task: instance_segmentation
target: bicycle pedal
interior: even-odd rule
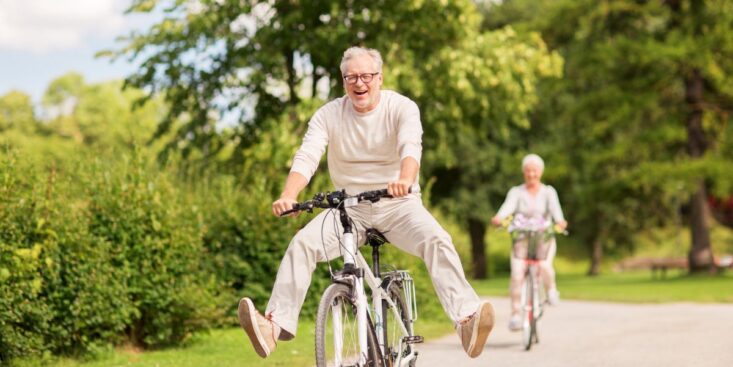
[[[421,336],[416,335],[412,336],[408,336],[403,338],[404,342],[408,344],[413,344],[422,343],[424,342],[424,338]]]

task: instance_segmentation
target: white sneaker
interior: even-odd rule
[[[509,324],[509,329],[512,331],[518,331],[522,330],[522,321],[519,315],[520,314],[515,314],[511,316]]]
[[[556,290],[558,289],[552,289],[548,291],[547,295],[548,299],[548,303],[553,306],[555,306],[559,305],[560,301],[560,295],[559,291]]]

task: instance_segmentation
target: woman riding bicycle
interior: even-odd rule
[[[551,186],[541,183],[541,178],[544,168],[544,163],[541,157],[535,154],[529,154],[522,159],[522,169],[525,183],[510,189],[504,202],[497,213],[492,219],[492,224],[499,226],[507,216],[520,214],[528,218],[552,219],[561,231],[567,227],[567,222],[564,218],[556,190]],[[521,288],[526,267],[521,254],[526,253],[527,241],[518,238],[513,245],[511,260],[511,276],[510,285],[511,307],[512,314],[510,319],[509,328],[514,331],[522,330],[520,314],[521,308]],[[547,290],[548,302],[552,305],[559,304],[559,294],[555,281],[555,273],[552,263],[556,250],[556,243],[554,237],[550,237],[539,246],[540,268],[541,276]]]

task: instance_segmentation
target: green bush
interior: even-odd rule
[[[5,362],[20,356],[41,355],[49,353],[78,355],[126,342],[147,347],[156,347],[182,343],[194,332],[219,323],[223,316],[223,295],[216,277],[212,275],[203,243],[202,213],[171,179],[175,173],[149,168],[141,155],[133,154],[133,159],[101,160],[79,159],[77,163],[47,169],[18,158],[22,154],[8,153],[0,156],[0,361]]]
[[[0,364],[20,355],[37,354],[44,352],[47,348],[43,339],[52,315],[50,307],[43,300],[43,279],[40,272],[48,263],[43,253],[45,247],[53,244],[55,237],[53,231],[47,226],[46,201],[36,175],[30,171],[23,171],[14,156],[0,155]]]
[[[131,322],[126,327],[125,332],[130,341],[137,345],[150,346],[161,346],[178,343],[188,338],[193,330],[204,328],[220,317],[215,280],[204,271],[202,258],[204,254],[197,208],[187,203],[164,173],[146,167],[146,162],[137,153],[132,159],[110,169],[97,162],[96,171],[84,185],[88,191],[89,231],[96,241],[110,243],[110,261],[125,287],[127,298],[133,310]]]

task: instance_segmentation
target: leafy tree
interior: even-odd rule
[[[722,132],[729,119],[731,93],[726,78],[731,68],[731,41],[728,29],[731,22],[731,4],[719,1],[604,1],[574,1],[542,2],[539,12],[534,2],[513,0],[488,11],[487,26],[502,26],[508,22],[523,30],[538,30],[551,47],[562,53],[566,60],[565,79],[547,86],[551,96],[542,106],[536,119],[555,119],[556,139],[550,139],[545,149],[565,156],[570,164],[563,180],[569,189],[570,212],[574,226],[586,243],[593,244],[593,265],[589,272],[597,273],[603,245],[629,243],[628,235],[638,229],[664,221],[675,208],[671,205],[681,193],[689,196],[689,218],[694,240],[689,257],[692,271],[707,269],[713,264],[707,225],[706,191],[712,186],[719,192],[730,192],[730,181],[723,172],[730,168],[730,156],[724,147],[725,136]]]
[[[133,103],[142,96],[141,92],[132,88],[122,91],[122,82],[114,81],[87,85],[82,75],[72,72],[58,78],[51,82],[43,97],[42,102],[49,119],[47,129],[56,134],[85,145],[100,148],[128,148],[148,142],[152,136],[159,120],[166,110],[158,98],[133,109]]]
[[[422,106],[427,127],[425,137],[426,152],[424,162],[436,179],[432,197],[438,203],[465,222],[471,238],[473,276],[477,278],[485,278],[488,271],[485,258],[485,231],[490,213],[498,207],[516,175],[518,155],[526,153],[522,135],[530,125],[529,113],[540,100],[535,85],[543,78],[561,75],[562,58],[550,52],[536,33],[522,38],[509,27],[491,32],[479,33],[479,17],[475,16],[465,26],[468,31],[465,38],[451,47],[442,49],[426,62],[419,79],[424,83],[417,96]]]
[[[482,120],[490,119],[505,131],[508,124],[527,124],[525,115],[534,103],[531,84],[538,76],[556,73],[537,37],[525,44],[510,32],[481,35],[478,28],[480,20],[474,3],[467,1],[313,1],[306,3],[285,0],[269,2],[231,0],[164,5],[156,1],[135,1],[130,12],[147,12],[157,8],[164,8],[168,17],[143,34],[130,34],[126,47],[110,54],[114,56],[144,56],[141,70],[127,79],[127,83],[154,93],[161,92],[172,108],[158,131],[162,133],[174,127],[171,121],[180,117],[186,120],[178,128],[171,146],[184,144],[183,157],[198,150],[202,157],[214,156],[233,140],[238,144],[233,151],[243,151],[263,137],[273,116],[283,115],[287,109],[307,99],[333,97],[341,93],[339,64],[342,52],[348,46],[360,44],[379,49],[386,58],[385,83],[420,101],[424,114],[424,124],[429,133],[450,132],[454,123],[465,125],[463,132],[472,134],[488,127]],[[224,140],[217,132],[216,124],[226,114],[237,126]],[[480,183],[465,177],[473,183],[460,193],[445,193],[450,196],[462,195],[461,203],[474,202],[466,194]],[[428,153],[427,156],[453,168],[452,163],[461,160]],[[426,150],[445,148],[437,136],[426,144]],[[301,129],[304,121],[291,118],[283,122]],[[491,100],[487,96],[497,97],[498,101],[485,112],[480,111]],[[486,180],[484,168],[477,168],[481,173],[476,178]],[[241,162],[242,154],[233,154],[233,162]],[[471,169],[477,165],[465,165],[456,169]],[[439,107],[444,97],[448,108]],[[481,213],[477,211],[470,219],[476,220]],[[474,246],[484,249],[482,240]],[[518,65],[514,70],[510,64],[516,61]],[[450,100],[465,93],[466,97]]]
[[[16,130],[25,134],[31,134],[35,132],[37,128],[37,122],[34,111],[32,101],[30,96],[20,91],[12,91],[0,97],[0,132],[11,129]]]
[[[470,1],[447,2],[434,0],[386,1],[347,1],[323,0],[304,2],[290,0],[264,1],[230,0],[220,1],[208,0],[170,3],[152,0],[135,0],[129,12],[148,12],[162,8],[166,15],[165,19],[145,32],[130,34],[126,39],[127,45],[120,50],[104,53],[116,57],[125,56],[142,60],[141,69],[126,79],[127,84],[149,91],[149,97],[161,93],[171,108],[158,130],[158,136],[173,129],[175,137],[169,144],[170,149],[181,147],[182,156],[187,157],[197,150],[203,159],[215,156],[232,141],[236,142],[235,151],[242,151],[258,141],[269,120],[282,114],[304,99],[333,97],[341,93],[339,64],[343,50],[352,45],[362,44],[381,50],[388,60],[423,59],[438,49],[449,46],[465,32],[461,21],[475,8]],[[216,125],[223,119],[234,125],[233,133],[222,139]],[[232,162],[241,163],[241,154],[233,154]],[[291,119],[295,129],[302,121]],[[176,126],[175,119],[181,119],[183,123]]]

